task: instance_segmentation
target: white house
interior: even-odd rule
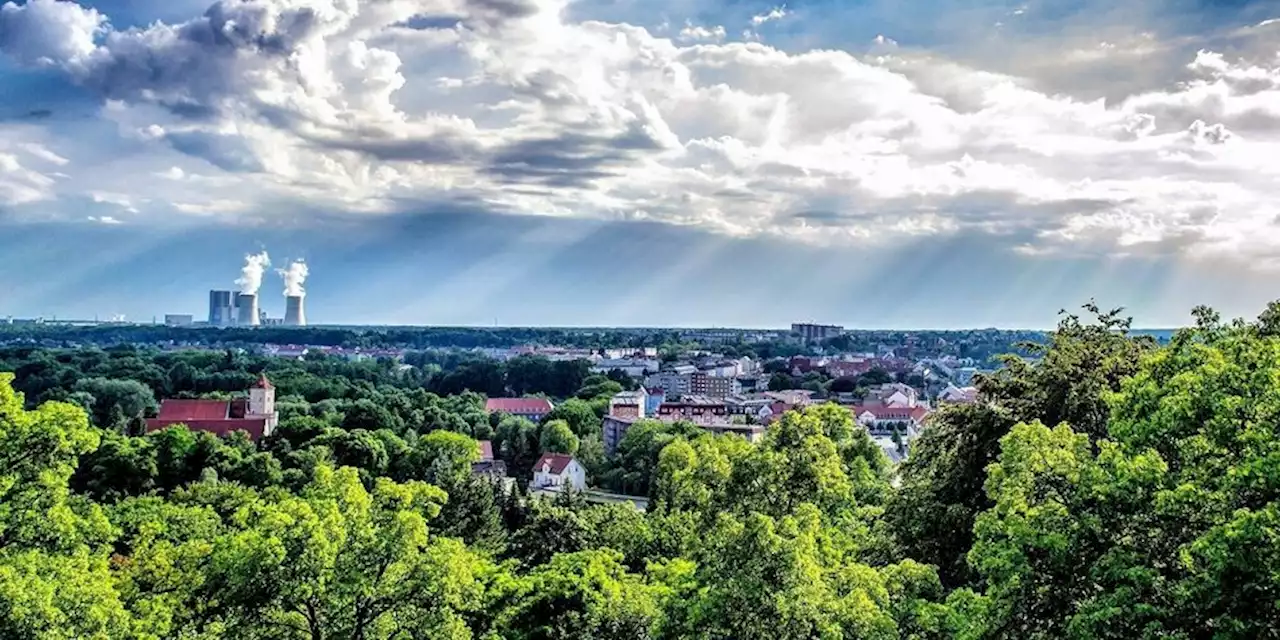
[[[530,484],[530,490],[550,489],[555,490],[572,489],[576,491],[582,491],[587,488],[585,468],[571,455],[551,453],[547,453],[542,455],[535,465],[533,479]]]
[[[948,403],[966,404],[976,402],[977,398],[977,389],[974,387],[957,387],[954,385],[948,385],[938,396],[939,402]]]

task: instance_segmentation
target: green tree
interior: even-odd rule
[[[567,422],[563,420],[554,420],[546,423],[542,426],[539,444],[540,451],[547,453],[560,453],[573,455],[577,453],[580,443],[578,436],[574,434]]]

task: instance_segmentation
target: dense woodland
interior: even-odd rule
[[[739,330],[737,339],[722,339],[706,344],[699,343],[691,330],[606,328],[592,329],[430,327],[262,327],[245,328],[175,327],[161,325],[107,324],[92,326],[75,326],[52,324],[0,324],[0,344],[81,345],[154,344],[250,348],[265,344],[292,344],[351,348],[399,348],[412,350],[502,348],[524,345],[546,345],[592,349],[656,348],[664,358],[673,359],[688,351],[705,348],[732,356],[747,356],[763,359],[791,356],[815,351],[879,353],[886,349],[905,349],[903,355],[922,356],[952,355],[984,362],[993,356],[1016,350],[1020,342],[1044,340],[1044,332],[987,329],[958,331],[890,331],[856,330],[818,344],[805,344],[794,337],[757,341],[748,338],[752,332]]]
[[[1270,638],[1280,634],[1280,308],[1272,305],[1254,322],[1225,323],[1205,308],[1166,345],[1130,332],[1117,312],[1067,316],[1029,359],[1011,355],[997,373],[979,378],[982,402],[937,411],[906,463],[895,469],[846,411],[829,404],[783,415],[758,446],[734,436],[712,437],[688,425],[638,424],[610,459],[599,450],[599,403],[623,383],[561,365],[530,361],[489,372],[492,388],[571,397],[541,424],[484,413],[481,395],[452,388],[470,364],[442,362],[406,372],[388,363],[312,359],[281,362],[227,352],[162,352],[139,348],[0,351],[0,384],[0,638],[361,639],[448,639],[1167,638]],[[517,475],[544,451],[577,451],[600,482],[650,496],[649,511],[507,494],[469,472],[477,453],[473,438],[488,438]],[[276,384],[283,423],[259,443],[173,429],[140,436],[139,422],[159,397],[229,394],[243,389],[264,370]]]

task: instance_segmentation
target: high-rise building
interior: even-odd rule
[[[843,326],[810,324],[806,323],[797,323],[791,325],[791,333],[798,335],[803,341],[820,341],[836,337],[841,335],[845,332]]]
[[[234,323],[235,318],[234,313],[233,294],[231,291],[219,290],[211,290],[209,293],[209,307],[208,324],[216,326],[228,326]]]

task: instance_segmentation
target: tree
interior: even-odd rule
[[[134,422],[155,411],[156,403],[152,389],[134,380],[115,380],[103,378],[88,378],[81,380],[75,384],[74,390],[92,397],[92,417],[95,424],[105,429],[123,432]]]
[[[1093,303],[1085,306],[1093,321],[1085,323],[1078,316],[1065,314],[1046,344],[1026,344],[1021,347],[1040,357],[1035,363],[1014,355],[1003,357],[1004,369],[976,380],[983,402],[977,405],[949,406],[935,414],[930,425],[912,445],[913,455],[900,467],[901,488],[889,505],[887,517],[905,556],[939,566],[944,583],[950,586],[971,584],[974,578],[964,558],[973,541],[973,523],[978,513],[994,505],[984,490],[985,468],[996,460],[1002,439],[1017,423],[1039,421],[1049,426],[1067,422],[1081,432],[1097,437],[1106,433],[1109,414],[1108,394],[1119,390],[1124,379],[1136,371],[1144,356],[1155,348],[1151,339],[1128,336],[1129,320],[1120,316],[1120,309],[1104,313]]]
[[[580,442],[579,438],[575,435],[566,421],[562,420],[552,420],[542,426],[540,438],[540,450],[545,453],[559,453],[572,455],[577,453]]]
[[[555,421],[562,421],[566,422],[574,434],[581,438],[586,437],[592,433],[599,432],[601,428],[601,416],[585,401],[575,398],[571,398],[553,408],[543,420],[543,425]]]
[[[658,592],[639,577],[626,572],[618,552],[606,550],[592,550],[559,555],[515,584],[507,606],[499,613],[496,626],[504,630],[503,636],[515,640],[572,640],[580,638],[597,638],[603,640],[651,638],[659,617]]]

